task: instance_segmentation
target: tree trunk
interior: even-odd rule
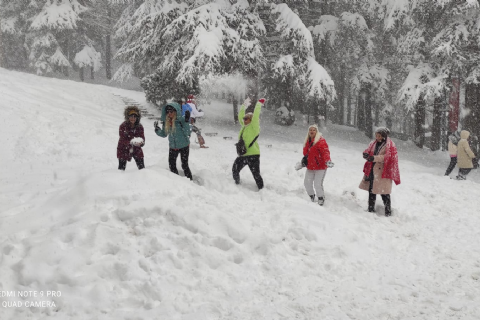
[[[472,127],[471,127],[473,135],[474,135],[480,139],[480,87],[477,83],[476,88],[476,103],[474,107],[475,107],[472,113],[471,112]],[[476,154],[477,158],[480,157],[480,155]]]
[[[236,95],[234,94],[232,102],[233,108],[234,123],[237,124],[238,122],[238,101]]]
[[[440,150],[441,134],[442,113],[443,105],[443,98],[441,97],[436,97],[434,101],[433,110],[433,117],[432,132],[431,143],[430,147],[432,151]]]
[[[69,61],[71,60],[69,58],[70,48],[69,49],[70,44],[69,37],[66,37],[65,45],[66,49],[66,56]],[[64,75],[68,77],[69,75],[69,73],[68,66],[64,66],[62,72],[63,70]]]
[[[365,135],[370,138],[372,139],[373,137],[373,132],[372,127],[373,129],[372,109],[371,88],[371,84],[365,84],[366,88],[365,109]]]
[[[92,66],[90,67],[91,79],[94,80],[94,67]]]
[[[425,120],[425,109],[426,103],[423,96],[421,96],[418,100],[416,105],[415,112],[415,123],[414,142],[419,148],[423,148],[423,147],[425,143],[425,134],[424,130]]]
[[[338,103],[338,107],[335,113],[335,120],[338,124],[342,125],[344,124],[343,117],[344,113],[345,93],[345,67],[342,63],[342,65],[340,65],[340,73],[339,71],[340,76],[338,90],[338,94],[337,99]]]
[[[376,127],[380,126],[379,125],[380,117],[380,105],[377,103],[375,103],[374,106],[374,114],[375,118],[374,122]]]
[[[352,99],[352,95],[351,90],[348,90],[347,107],[347,118],[346,120],[348,125],[352,125],[352,105],[351,103]]]
[[[106,37],[105,59],[106,60],[105,63],[106,78],[109,80],[113,79],[112,78],[111,61],[111,36],[109,33]]]
[[[4,65],[3,61],[4,53],[3,36],[1,28],[0,29],[0,67],[4,67]],[[0,27],[1,25],[1,17],[0,15]]]
[[[80,79],[83,83],[84,79],[84,67],[80,67],[82,68],[79,68],[79,73]]]
[[[465,108],[469,111],[468,115],[464,118],[464,129],[469,131],[472,136],[478,136],[480,133],[480,112],[478,102],[479,104],[480,93],[479,86],[475,84],[466,84],[465,104]]]
[[[359,92],[357,100],[357,128],[361,131],[365,131],[366,126],[365,125],[365,106],[366,92],[364,88],[362,88]]]

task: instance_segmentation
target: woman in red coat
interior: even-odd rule
[[[125,121],[119,126],[119,139],[117,147],[117,157],[119,161],[119,170],[125,170],[127,161],[131,161],[133,156],[139,170],[144,168],[144,157],[142,149],[145,139],[143,126],[140,123],[141,115],[137,106],[128,106],[124,112]]]
[[[315,193],[318,198],[318,204],[323,206],[325,199],[323,184],[327,168],[333,167],[333,162],[331,161],[329,149],[328,145],[325,139],[323,138],[316,125],[310,125],[308,131],[304,144],[303,153],[307,160],[307,165],[306,163],[307,170],[305,175],[304,184],[306,190],[313,203],[315,200]]]

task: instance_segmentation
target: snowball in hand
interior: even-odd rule
[[[144,142],[143,138],[139,137],[136,137],[134,138],[129,142],[133,145],[138,146],[139,146]]]

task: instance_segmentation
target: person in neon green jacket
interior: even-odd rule
[[[246,113],[246,107],[250,104],[250,100],[248,97],[242,106],[238,115],[238,119],[242,127],[239,134],[239,138],[244,140],[246,148],[246,154],[237,157],[233,165],[232,170],[233,177],[236,184],[240,184],[240,172],[247,164],[259,189],[262,189],[264,185],[263,180],[260,174],[260,149],[257,141],[260,131],[260,116],[261,108],[265,102],[265,99],[259,99],[255,106],[254,113]]]

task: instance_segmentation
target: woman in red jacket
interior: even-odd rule
[[[303,153],[307,160],[307,165],[306,163],[307,170],[305,175],[304,184],[306,190],[313,203],[315,200],[315,189],[319,205],[323,206],[325,199],[323,184],[327,168],[331,168],[334,164],[331,160],[328,144],[319,131],[316,125],[309,126],[303,149]]]
[[[139,170],[144,168],[144,156],[141,148],[144,146],[145,139],[143,126],[140,123],[141,115],[137,106],[128,106],[124,111],[124,115],[125,121],[119,126],[119,139],[117,147],[117,157],[119,161],[119,170],[125,170],[127,161],[131,161],[133,156]]]

